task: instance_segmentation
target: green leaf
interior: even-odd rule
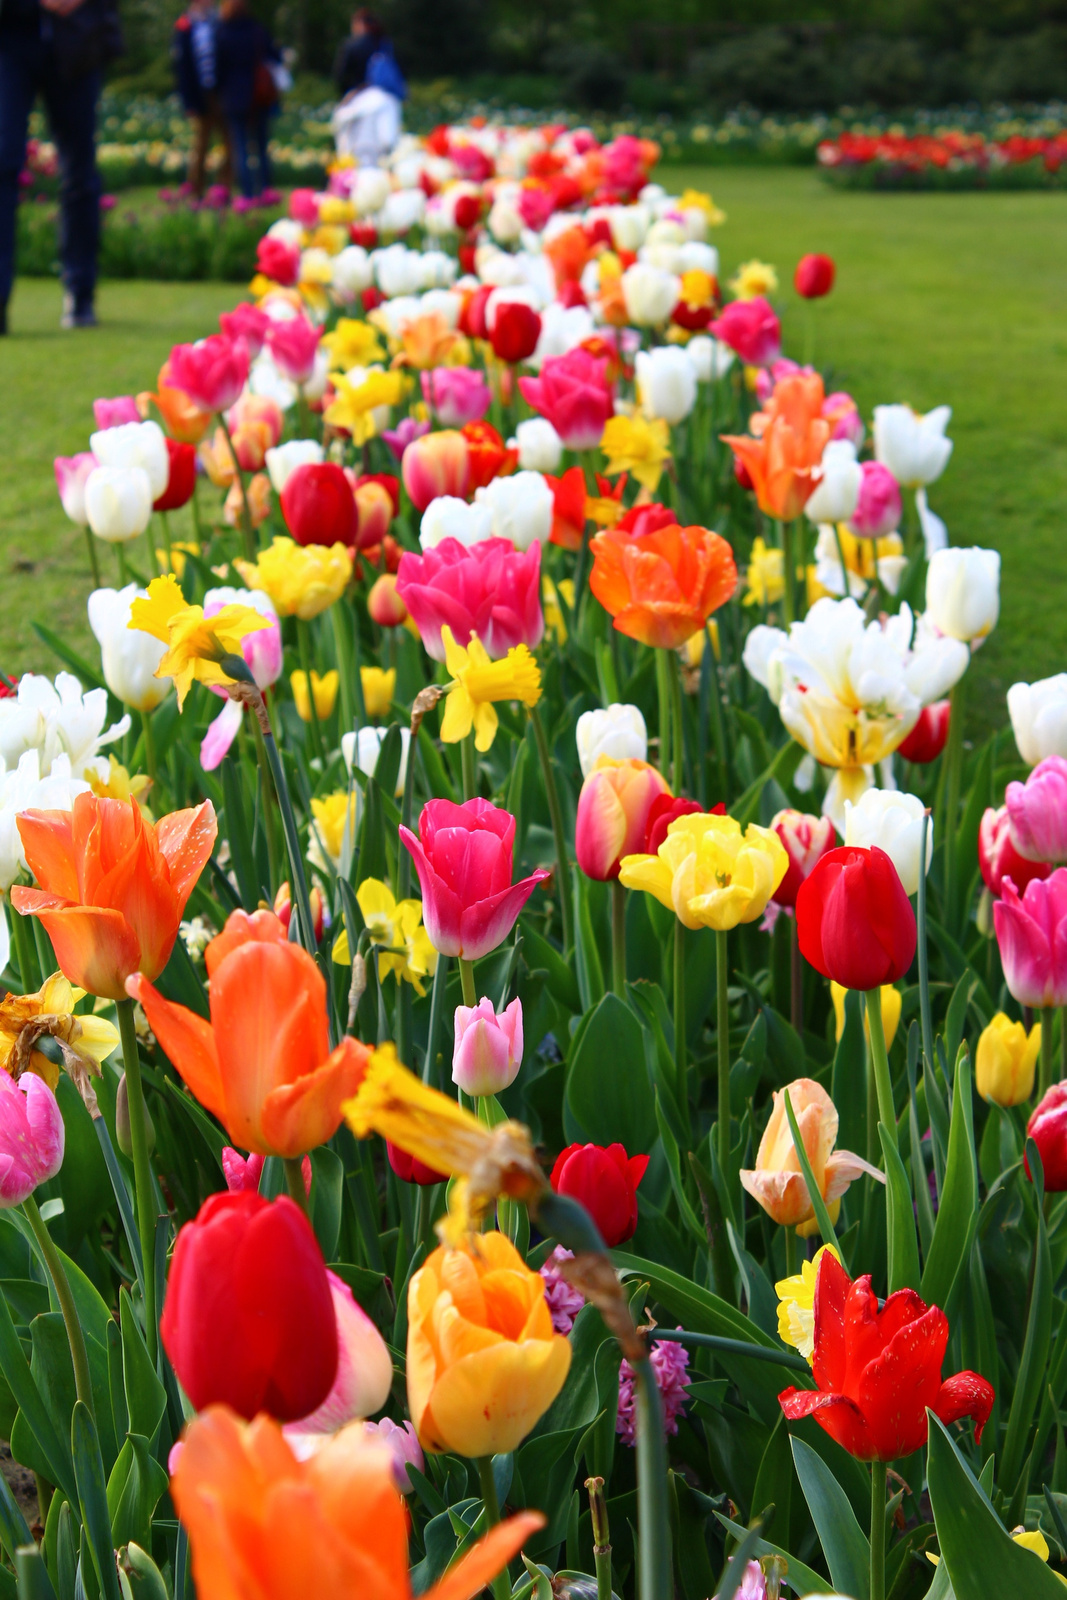
[[[782,1547],[761,1538],[753,1544],[752,1553],[754,1558],[776,1555],[785,1559],[788,1565],[788,1580],[791,1588],[798,1594],[825,1594],[826,1579],[806,1566]],[[750,1532],[744,1526],[716,1511],[716,1518],[725,1529],[739,1539],[743,1539]]]
[[[96,1428],[89,1410],[82,1401],[76,1401],[72,1421],[72,1448],[78,1500],[84,1530],[87,1535],[94,1568],[105,1600],[121,1600],[115,1564],[103,1464]]]
[[[870,1545],[861,1528],[846,1494],[830,1470],[813,1449],[796,1437],[791,1440],[794,1465],[829,1567],[834,1588],[859,1600],[868,1600],[870,1589]]]
[[[642,1027],[633,1012],[612,992],[600,999],[575,1043],[567,1069],[565,1095],[568,1106],[589,1139],[601,1144],[622,1143],[630,1155],[650,1152],[656,1137],[655,1102],[647,1071]],[[604,1074],[610,1072],[610,1092]]]
[[[244,910],[248,912],[254,911],[261,896],[252,844],[251,829],[245,797],[244,781],[240,761],[235,752],[221,762],[221,775],[224,798],[223,828],[230,845],[231,858]]]
[[[966,1271],[971,1233],[976,1221],[978,1206],[977,1166],[974,1145],[970,1066],[965,1045],[957,1058],[945,1177],[931,1247],[923,1274],[920,1293],[927,1305],[937,1305],[949,1315],[950,1296],[958,1276]]]
[[[574,900],[577,926],[575,956],[579,990],[585,1011],[594,1007],[604,995],[605,985],[600,955],[594,931],[590,903],[590,882],[576,866],[573,872]]]
[[[327,1146],[319,1146],[312,1155],[313,1178],[312,1199],[312,1222],[325,1260],[329,1262],[336,1253],[340,1233],[344,1184],[344,1166],[339,1156]]]
[[[824,1199],[813,1174],[804,1143],[800,1134],[788,1087],[783,1091],[785,1107],[795,1153],[806,1185],[823,1242],[830,1245],[840,1260],[845,1261]]]
[[[40,1548],[31,1542],[16,1552],[14,1559],[16,1574],[18,1600],[56,1600],[55,1591]]]
[[[918,1291],[921,1276],[915,1218],[907,1175],[892,1132],[880,1122],[878,1126],[887,1178],[887,1216],[890,1294],[904,1287]]]
[[[578,987],[574,972],[552,944],[541,935],[533,925],[532,919],[524,917],[520,922],[524,959],[531,970],[543,970],[546,974],[546,985],[550,994],[562,1005],[573,1013],[580,1013],[581,1005]]]
[[[764,788],[774,778],[785,787],[789,785],[805,753],[800,745],[790,740],[779,749],[767,767],[730,807],[730,812],[744,829],[756,817]]]
[[[156,1506],[168,1485],[168,1473],[152,1456],[148,1439],[139,1433],[129,1433],[122,1447],[107,1484],[107,1504],[110,1517],[111,1541],[116,1548],[133,1540],[144,1547],[151,1543],[151,1519]]]
[[[4,1298],[0,1294],[0,1367],[19,1407],[16,1429],[20,1421],[38,1448],[48,1469],[47,1476],[67,1494],[68,1499],[75,1499],[73,1466],[70,1455],[56,1430],[25,1356]]]
[[[166,1392],[151,1362],[146,1343],[127,1291],[123,1288],[120,1292],[120,1318],[123,1365],[123,1384],[129,1431],[153,1439],[166,1408]]]
[[[999,1484],[1009,1498],[1016,1492],[1020,1472],[1024,1469],[1030,1430],[1046,1385],[1046,1370],[1051,1332],[1053,1276],[1049,1243],[1044,1213],[1044,1180],[1040,1153],[1033,1139],[1026,1140],[1026,1156],[1033,1182],[1037,1223],[1026,1328],[1000,1465]]]
[[[51,629],[43,624],[34,621],[30,624],[38,637],[53,650],[60,660],[81,679],[85,688],[108,688],[100,672],[78,653],[63,639]]]
[[[6,1477],[0,1472],[0,1542],[9,1559],[13,1559],[17,1548],[32,1542],[32,1535],[21,1510],[16,1501]]]

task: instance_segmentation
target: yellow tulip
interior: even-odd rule
[[[349,793],[342,790],[323,797],[310,800],[313,819],[311,849],[309,853],[314,861],[317,846],[319,852],[328,857],[336,870],[340,870],[342,858],[354,846],[358,811],[358,797],[356,792]]]
[[[320,224],[345,227],[353,221],[355,216],[355,208],[353,202],[336,195],[324,194],[318,198],[318,212]]]
[[[330,716],[336,702],[339,686],[339,673],[333,668],[321,676],[312,668],[311,673],[311,683],[316,719],[322,721]],[[290,675],[290,683],[297,712],[304,722],[309,723],[312,719],[311,701],[308,694],[307,675],[303,670],[294,670]]]
[[[296,615],[306,621],[317,616],[341,597],[351,577],[353,555],[343,544],[299,546],[290,538],[275,536],[269,548],[261,551],[255,563],[237,559],[234,563],[248,587],[267,593],[280,616]]]
[[[438,1247],[412,1279],[408,1294],[407,1380],[409,1411],[423,1448],[476,1458],[514,1451],[561,1391],[570,1365],[571,1347],[565,1336],[554,1332],[541,1274],[531,1271],[508,1239],[494,1230],[453,1249]]]
[[[881,988],[881,1012],[887,1051],[891,1046],[900,1021],[902,1006],[902,995],[894,986],[886,985]],[[844,1028],[846,988],[831,981],[831,997],[835,1014],[835,1037],[839,1042]],[[863,1023],[865,1036],[869,1041],[869,1027],[865,1005],[863,1011]]]
[[[491,747],[498,727],[498,719],[493,701],[519,701],[529,707],[536,705],[541,695],[540,668],[524,643],[509,650],[503,660],[493,662],[476,635],[472,634],[467,648],[457,645],[450,628],[446,624],[442,629],[446,667],[454,679],[447,697],[440,733],[443,743],[457,743],[474,729],[476,750],[483,753]]]
[[[788,868],[788,856],[776,832],[751,823],[743,832],[737,820],[729,816],[696,813],[674,819],[656,855],[639,854],[623,858],[619,879],[626,887],[651,893],[689,928],[710,927],[722,932],[760,917]]]
[[[761,537],[757,537],[753,543],[746,575],[746,591],[743,603],[747,605],[769,605],[781,600],[784,594],[784,554],[782,550],[767,546]]]
[[[366,714],[371,717],[383,717],[387,715],[392,705],[397,675],[395,668],[383,669],[372,666],[361,666],[360,673]]]
[[[651,493],[655,491],[665,465],[671,458],[669,426],[662,418],[652,419],[636,414],[632,416],[618,415],[608,418],[601,441],[601,448],[607,458],[606,472],[610,477],[622,472],[628,472]]]
[[[981,1033],[976,1050],[976,1087],[983,1099],[1002,1107],[1015,1106],[1029,1099],[1033,1091],[1036,1062],[1040,1053],[1042,1024],[1035,1022],[1028,1036],[1021,1022],[1013,1022],[1003,1013],[999,1011]]]

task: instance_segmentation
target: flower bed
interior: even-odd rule
[[[991,139],[982,134],[943,129],[940,133],[914,136],[890,132],[867,134],[846,133],[818,145],[817,156],[823,176],[844,187],[883,189],[1021,189],[1059,187],[1065,182],[1060,172],[1067,160],[1067,134],[1060,130],[1048,135],[1014,133],[1000,139]]]
[[[1060,1060],[1067,890],[1065,679],[1012,686],[1009,736],[967,741],[968,668],[999,616],[999,556],[953,545],[929,500],[951,462],[950,411],[877,406],[869,430],[852,399],[782,353],[774,269],[751,261],[720,290],[711,197],[650,182],[654,149],[640,141],[450,126],[379,171],[336,164],[327,192],[297,191],[260,242],[250,296],[197,345],[178,346],[142,395],[98,399],[87,453],[55,464],[64,512],[85,528],[99,666],[44,629],[66,671],[6,685],[0,700],[0,857],[8,996],[1,1004],[1,1355],[13,1455],[54,1486],[40,1545],[9,1509],[0,1543],[24,1593],[75,1594],[76,1550],[108,1593],[135,1593],[257,1596],[397,1594],[693,1596],[1056,1595],[1066,1546],[1059,1468],[1066,1157]],[[813,254],[793,274],[815,322],[835,264]]]

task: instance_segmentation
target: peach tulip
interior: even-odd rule
[[[739,1175],[744,1188],[776,1223],[802,1230],[815,1218],[810,1195],[797,1158],[785,1106],[785,1094],[787,1090],[814,1178],[834,1220],[839,1209],[840,1199],[853,1181],[865,1172],[884,1182],[884,1176],[853,1152],[834,1150],[839,1124],[838,1113],[829,1095],[817,1082],[802,1077],[774,1094],[771,1115],[759,1146],[754,1170],[742,1170]]]
[[[587,876],[600,882],[618,877],[622,857],[640,852],[644,846],[650,810],[658,797],[672,793],[665,780],[657,770],[646,762],[634,759],[617,760],[601,756],[583,784],[577,807],[575,846],[578,865]]]

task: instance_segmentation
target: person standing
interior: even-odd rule
[[[217,133],[223,142],[223,158],[219,180],[229,189],[233,180],[232,150],[229,126],[223,113],[217,90],[216,51],[217,14],[211,0],[190,0],[189,6],[175,24],[172,47],[172,58],[178,92],[193,130],[187,181],[188,188],[199,200],[204,194],[206,161],[213,137]]]
[[[0,333],[7,333],[8,308],[15,272],[16,217],[20,174],[25,163],[29,117],[38,92],[43,98],[58,153],[61,173],[59,247],[64,297],[61,325],[67,329],[96,326],[94,305],[100,225],[100,183],[95,150],[96,114],[104,66],[122,52],[116,0],[0,0]]]
[[[350,36],[340,48],[335,63],[334,74],[340,100],[332,115],[332,127],[339,154],[354,158],[361,165],[375,166],[398,142],[402,124],[402,104],[408,90],[390,41],[376,15],[363,7],[352,18]]]
[[[219,97],[230,128],[240,189],[245,198],[252,198],[272,186],[269,154],[269,119],[277,110],[279,98],[278,79],[282,65],[281,53],[263,24],[250,13],[247,0],[222,0],[216,37],[216,61]],[[250,146],[255,146],[258,162],[254,175],[249,160]]]

